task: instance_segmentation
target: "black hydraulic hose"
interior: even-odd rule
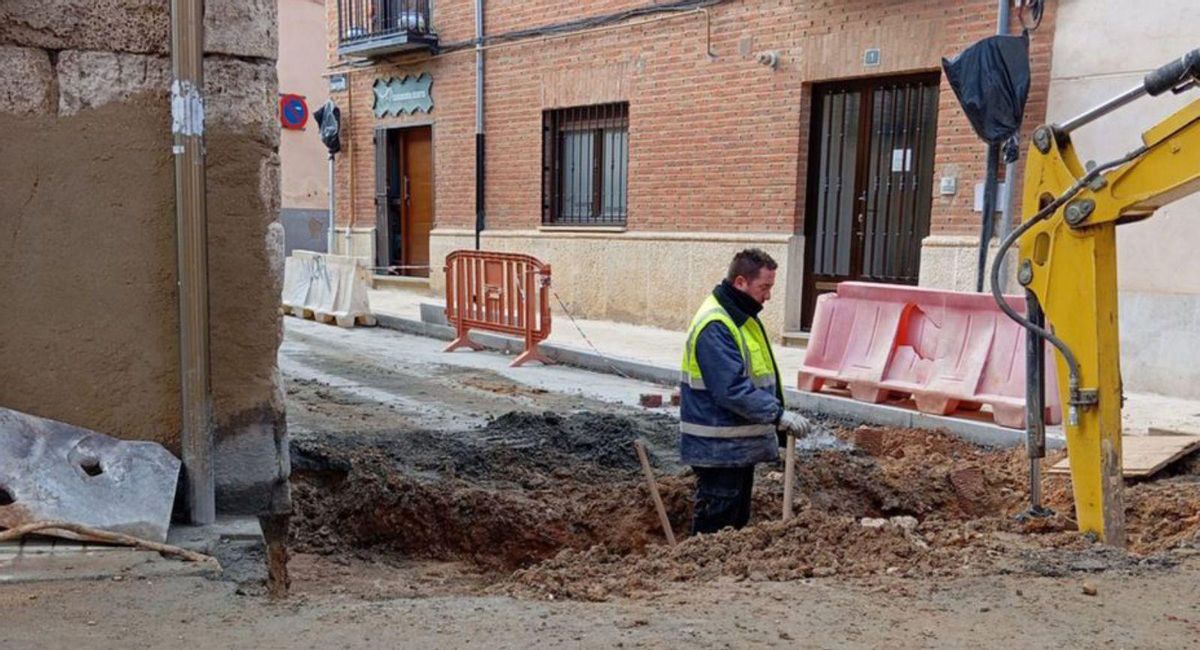
[[[1019,314],[1004,300],[1000,285],[998,260],[1002,259],[1015,241],[1032,227],[1054,212],[1062,204],[1057,199],[1009,234],[1000,244],[991,268],[991,292],[996,303],[1007,316],[1035,335],[1051,342],[1061,353],[1069,366],[1072,385],[1078,387],[1078,363],[1068,346],[1048,330],[1033,323]],[[1063,203],[1079,191],[1074,189],[1063,195]]]
[[[1078,393],[1080,385],[1078,361],[1073,353],[1065,343],[1046,328],[1040,327],[1017,313],[1003,298],[1000,281],[1000,262],[1005,256],[1009,248],[1028,230],[1051,215],[1103,172],[1131,161],[1143,155],[1148,149],[1144,145],[1122,157],[1093,168],[1063,193],[1010,233],[1000,244],[991,269],[991,292],[996,303],[1005,314],[1032,334],[1048,341],[1062,354],[1069,368],[1069,384],[1072,406],[1078,401]]]

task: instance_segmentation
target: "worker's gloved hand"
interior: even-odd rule
[[[790,434],[798,438],[802,438],[809,435],[812,430],[812,425],[805,417],[797,413],[785,409],[782,413],[777,424],[777,430],[780,435],[781,444],[786,441],[786,436]]]

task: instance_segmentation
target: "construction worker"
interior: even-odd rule
[[[789,432],[799,437],[807,435],[810,425],[802,415],[784,409],[781,383],[770,343],[758,315],[771,296],[778,264],[764,251],[751,248],[735,254],[725,278],[706,299],[692,319],[684,352],[681,381],[680,446],[681,463],[691,465],[698,479],[692,533],[711,533],[729,526],[740,530],[750,519],[754,468],[757,463],[778,461],[778,450]]]

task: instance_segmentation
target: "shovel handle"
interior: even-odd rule
[[[639,439],[633,442],[637,454],[664,533],[670,546],[675,547],[676,539],[659,492],[657,483],[650,465],[643,441]]]
[[[784,484],[783,521],[787,521],[793,518],[793,500],[795,469],[795,453],[796,439],[794,434],[788,433],[785,454],[785,463]]]

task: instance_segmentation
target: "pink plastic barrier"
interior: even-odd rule
[[[840,284],[836,293],[819,296],[804,364],[799,373],[798,388],[816,393],[825,386],[846,387],[855,399],[878,403],[894,398],[911,397],[922,412],[947,415],[957,411],[979,410],[985,403],[991,407],[996,424],[1023,429],[1025,422],[1025,330],[1001,312],[990,295],[936,290],[906,286],[848,282]],[[1047,348],[1047,423],[1061,422],[1053,351]],[[1024,300],[1015,296],[1005,297],[1020,314],[1024,312]]]

